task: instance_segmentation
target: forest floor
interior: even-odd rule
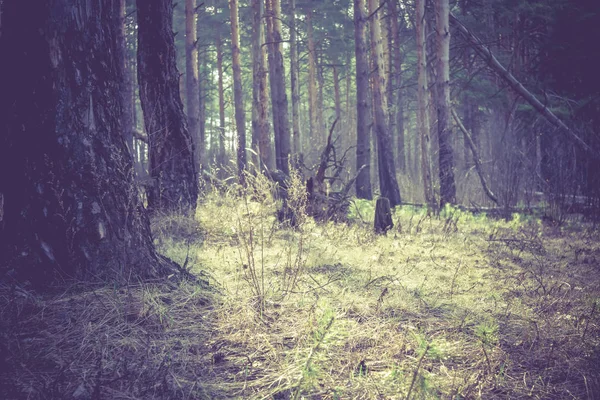
[[[372,233],[373,203],[357,200],[351,207],[349,224],[318,224],[309,218],[301,218],[296,229],[283,228],[275,219],[276,203],[266,192],[243,196],[233,191],[209,194],[200,205],[195,220],[167,216],[154,221],[155,238],[163,253],[197,273],[203,271],[211,289],[192,284],[146,283],[124,287],[74,288],[50,297],[0,290],[2,322],[0,398],[150,399],[243,398],[262,399],[570,399],[600,399],[600,232],[577,222],[560,227],[544,225],[539,219],[517,215],[507,222],[448,208],[438,215],[429,215],[426,210],[399,206],[394,215],[395,227],[384,236]]]

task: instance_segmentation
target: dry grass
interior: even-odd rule
[[[38,297],[6,288],[2,289],[2,369],[0,398],[130,398],[381,399],[507,399],[531,398],[546,399],[591,399],[600,398],[600,316],[600,239],[597,232],[550,229],[533,220],[494,221],[449,209],[441,216],[428,216],[424,210],[402,209],[395,213],[396,227],[385,236],[373,235],[369,222],[373,206],[358,201],[355,222],[349,225],[322,224],[306,220],[295,231],[279,226],[274,217],[276,204],[268,195],[254,193],[243,201],[233,192],[209,194],[198,211],[199,227],[187,221],[156,222],[155,232],[163,228],[160,242],[164,252],[177,261],[207,272],[220,292],[217,296],[191,284],[175,287],[144,284],[125,289],[72,290],[56,296]],[[249,273],[247,249],[251,239],[256,270],[264,275],[264,290],[258,296]],[[176,227],[194,238],[174,240],[171,233]],[[295,285],[289,285],[291,273],[295,273]]]

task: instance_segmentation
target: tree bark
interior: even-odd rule
[[[4,201],[3,214],[0,223],[0,274],[42,288],[65,280],[108,281],[124,282],[134,279],[163,276],[171,272],[173,265],[155,252],[148,220],[134,183],[133,161],[123,137],[123,108],[121,90],[124,79],[124,66],[119,56],[118,30],[123,18],[118,2],[105,0],[52,0],[38,4],[33,14],[29,1],[4,0],[0,52],[3,56],[3,72],[0,76],[0,194]]]
[[[290,41],[290,69],[291,87],[292,109],[292,139],[293,145],[292,150],[298,160],[302,157],[301,138],[300,126],[299,122],[300,116],[299,105],[300,101],[300,97],[298,81],[298,72],[299,70],[298,61],[296,25],[296,0],[290,0],[289,9]]]
[[[404,99],[402,86],[403,82],[402,69],[402,57],[400,44],[401,39],[398,6],[397,1],[388,1],[389,13],[389,18],[391,21],[391,30],[392,46],[390,50],[390,59],[393,66],[395,84],[392,84],[392,89],[395,85],[397,91],[396,98],[396,111],[395,115],[391,114],[390,120],[395,120],[397,165],[400,171],[404,172],[406,168],[405,141],[404,130]],[[390,97],[394,97],[393,90],[391,90]],[[391,78],[389,82],[393,82]]]
[[[206,49],[202,53],[198,52],[198,58],[199,62],[198,67],[199,76],[198,83],[199,110],[198,127],[198,146],[196,150],[201,169],[197,170],[200,178],[203,166],[207,166],[210,162],[208,155],[206,137],[206,116],[207,82],[207,59]],[[198,26],[202,25],[201,24],[200,18],[198,18]]]
[[[198,58],[196,22],[196,0],[185,0],[185,38],[186,60],[186,87],[187,117],[189,133],[195,146],[196,151],[194,157],[195,167],[196,171],[200,171],[203,160],[200,159],[201,149],[204,144],[200,139],[199,118],[200,120],[200,95],[198,75]]]
[[[395,173],[396,171],[393,154],[393,149],[387,124],[388,118],[386,111],[387,107],[384,93],[385,87],[384,59],[383,54],[380,23],[376,10],[377,6],[376,0],[368,0],[369,7],[369,11],[372,15],[372,19],[370,23],[372,67],[374,71],[372,75],[373,88],[374,118],[377,142],[378,170],[380,189],[382,196],[388,198],[393,208],[401,203],[401,199],[400,192]]]
[[[325,133],[319,123],[319,116],[320,110],[318,105],[317,82],[317,70],[316,53],[312,22],[312,5],[309,3],[306,15],[307,37],[308,63],[308,86],[310,139],[319,146],[325,142]]]
[[[417,93],[418,101],[418,107],[417,124],[420,135],[421,153],[421,170],[423,181],[425,202],[431,206],[435,203],[431,178],[431,169],[429,159],[429,128],[429,117],[427,111],[428,86],[427,71],[426,65],[427,65],[425,29],[425,0],[416,0],[416,13],[415,17],[416,21],[418,77],[418,89]]]
[[[123,127],[123,133],[129,152],[133,155],[135,154],[134,141],[132,130],[134,129],[133,122],[133,115],[134,109],[131,100],[133,96],[133,85],[129,71],[129,64],[127,54],[126,25],[126,0],[119,0],[119,9],[120,21],[118,33],[118,40],[120,44],[119,49],[120,47],[119,57],[123,65],[124,73],[124,78],[122,84],[121,97],[122,95],[123,113],[122,121]]]
[[[392,214],[391,207],[389,199],[383,197],[379,197],[376,202],[375,214],[374,223],[374,229],[376,233],[381,234],[385,234],[394,226],[392,218]]]
[[[268,36],[268,44],[269,53],[268,60],[274,132],[275,140],[276,168],[280,170],[287,176],[289,176],[289,158],[291,150],[290,141],[290,133],[288,113],[288,104],[286,92],[284,64],[281,49],[282,38],[281,37],[281,19],[280,4],[279,0],[266,0],[266,16]]]
[[[356,180],[356,197],[366,199],[372,199],[372,192],[370,175],[371,163],[370,133],[369,124],[369,108],[368,104],[369,92],[369,71],[366,44],[366,27],[365,0],[354,0],[354,19],[356,78],[356,96],[357,118],[357,127],[356,170],[360,171]]]
[[[437,37],[437,107],[439,154],[440,203],[441,208],[447,203],[452,204],[456,203],[456,189],[454,175],[454,161],[453,150],[451,141],[450,116],[449,56],[450,42],[449,13],[449,0],[439,0],[435,2]]]
[[[229,0],[230,15],[230,19],[232,35],[232,63],[234,87],[234,94],[235,116],[237,136],[237,155],[238,177],[240,183],[245,185],[245,178],[244,173],[246,169],[247,160],[246,153],[245,111],[241,72],[240,52],[238,20],[238,0]]]
[[[265,168],[270,170],[274,167],[273,162],[273,154],[272,145],[269,133],[268,112],[267,76],[264,44],[265,38],[263,18],[264,12],[264,5],[263,0],[252,0],[253,17],[252,28],[252,46],[253,68],[253,96],[252,119],[252,144],[254,149],[258,154],[260,160],[257,165],[261,170]]]
[[[222,40],[219,32],[217,32],[216,41],[216,46],[218,90],[219,117],[218,138],[218,151],[216,159],[218,168],[221,168],[225,165],[225,110],[224,87],[223,57]]]
[[[194,146],[187,127],[179,90],[179,75],[176,64],[174,37],[172,30],[172,15],[173,9],[172,0],[137,0],[138,34],[138,79],[140,87],[140,95],[146,130],[149,141],[150,175],[154,182],[148,193],[148,205],[151,210],[170,212],[191,212],[195,211],[198,194],[198,186],[194,158]]]

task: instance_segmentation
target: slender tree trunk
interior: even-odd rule
[[[196,0],[185,0],[185,31],[186,67],[186,92],[188,129],[195,146],[196,151],[194,156],[196,171],[200,171],[202,161],[199,157],[203,144],[200,140],[199,124],[200,112],[200,97],[198,77],[198,57],[195,8],[196,6]]]
[[[336,66],[335,65],[331,68],[333,68],[333,72],[334,92],[334,96],[335,112],[336,118],[338,121],[341,117],[341,99],[340,92],[339,79],[338,70]]]
[[[252,26],[253,87],[252,128],[252,147],[259,154],[260,162],[256,164],[261,170],[265,167],[270,170],[274,167],[273,162],[273,154],[271,140],[269,136],[268,111],[267,76],[264,44],[265,40],[263,17],[264,15],[264,5],[263,0],[252,0],[253,17]]]
[[[235,118],[237,134],[237,156],[238,176],[240,183],[245,184],[245,179],[244,172],[246,169],[247,158],[246,157],[246,143],[245,120],[245,111],[241,72],[240,51],[238,20],[238,0],[229,0],[230,15],[230,19],[232,35],[232,63],[234,87]]]
[[[291,86],[292,108],[292,125],[293,151],[297,157],[301,158],[302,151],[301,144],[299,119],[300,117],[299,109],[300,97],[298,81],[298,70],[299,72],[298,62],[296,30],[296,19],[295,15],[296,11],[296,0],[290,0],[289,13],[290,35],[290,66]]]
[[[425,6],[425,0],[416,0],[416,13],[415,17],[416,21],[417,49],[418,79],[418,89],[417,93],[418,101],[418,110],[417,123],[420,136],[421,152],[421,171],[423,180],[425,201],[432,207],[435,203],[431,179],[431,170],[429,160],[429,117],[427,111],[428,88],[427,69],[426,67],[427,61],[425,45],[426,45],[425,34]]]
[[[386,111],[387,107],[384,91],[385,85],[384,61],[382,45],[380,21],[376,13],[370,23],[372,64],[374,72],[372,75],[373,88],[374,118],[377,142],[377,149],[379,180],[381,195],[388,198],[393,208],[401,203],[401,198],[396,176],[396,171],[393,154],[393,149],[389,132],[387,125],[388,119]],[[375,13],[378,3],[374,0],[368,0],[369,10],[371,14]]]
[[[119,56],[125,72],[122,84],[122,89],[121,93],[122,97],[123,111],[122,123],[123,127],[123,133],[129,152],[133,155],[135,154],[133,133],[133,105],[131,101],[133,89],[133,85],[129,71],[129,64],[127,54],[126,27],[126,0],[119,0],[119,9],[120,21],[118,33],[118,40],[120,44],[120,49]]]
[[[316,52],[314,40],[312,21],[312,12],[311,5],[309,2],[309,7],[306,14],[307,37],[308,59],[308,74],[309,78],[308,85],[310,135],[311,140],[320,145],[325,143],[325,137],[326,133],[322,131],[322,127],[319,124],[319,119],[318,115],[320,111],[318,105],[317,73]]]
[[[18,0],[4,1],[0,52],[3,56],[0,90],[0,196],[4,202],[0,220],[0,276],[28,282],[39,288],[70,280],[125,282],[134,279],[163,276],[173,271],[173,265],[155,252],[147,216],[134,183],[133,163],[122,134],[124,65],[120,56],[122,43],[118,39],[119,26],[122,22],[122,12],[117,1],[52,0],[38,4],[33,13],[31,3]]]
[[[199,111],[198,128],[198,136],[197,159],[200,160],[200,167],[202,168],[208,166],[209,162],[206,140],[206,112],[207,86],[206,82],[207,70],[206,50],[198,54],[199,65],[198,66],[199,75],[198,84]],[[197,172],[201,174],[201,169]],[[200,20],[197,24],[200,25]]]
[[[371,157],[369,119],[369,108],[368,104],[369,92],[369,70],[366,45],[366,27],[365,0],[354,0],[355,53],[356,73],[356,94],[357,116],[357,129],[356,168],[359,173],[356,180],[356,194],[358,198],[368,199],[372,199],[371,176]]]
[[[282,171],[285,175],[289,175],[290,137],[290,133],[288,113],[288,104],[286,92],[284,64],[281,49],[282,38],[281,37],[281,17],[279,0],[266,0],[266,15],[269,49],[268,63],[269,61],[269,72],[275,142],[276,168]]]
[[[398,6],[396,1],[388,1],[389,12],[389,18],[391,21],[391,36],[393,39],[393,46],[390,53],[393,66],[389,71],[394,71],[395,85],[397,91],[396,98],[396,113],[390,117],[395,120],[396,136],[396,151],[399,171],[406,171],[405,141],[404,132],[404,99],[402,86],[403,82],[402,78],[402,57],[400,45],[401,38],[400,29]],[[394,97],[393,89],[390,93],[390,97]]]
[[[218,138],[218,143],[217,164],[221,169],[225,163],[225,131],[226,127],[225,116],[224,82],[223,61],[223,57],[222,40],[220,35],[217,31],[216,42],[217,70],[218,80],[218,93],[219,115]]]
[[[447,203],[452,204],[456,203],[456,189],[454,175],[454,159],[451,139],[450,118],[449,54],[450,44],[449,11],[449,0],[439,0],[435,2],[437,34],[437,107],[439,154],[440,203],[441,208]]]
[[[149,1],[145,0],[137,0],[138,32],[138,78],[144,119],[150,147],[150,175],[154,181],[153,187],[148,191],[148,205],[152,210],[189,212],[195,210],[198,194],[198,186],[194,158],[194,146],[186,125],[179,89],[179,74],[177,70],[174,37],[172,30],[172,0]]]

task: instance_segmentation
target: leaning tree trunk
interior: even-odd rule
[[[393,207],[401,203],[400,191],[395,173],[396,171],[393,154],[391,139],[387,125],[388,118],[386,114],[386,100],[384,95],[385,79],[381,33],[379,19],[376,14],[377,5],[376,0],[368,0],[370,14],[374,14],[371,21],[371,47],[372,63],[374,72],[372,81],[373,85],[374,118],[377,142],[378,170],[381,195],[389,199],[391,206]]]
[[[281,23],[280,0],[266,0],[266,15],[268,38],[268,54],[269,73],[272,107],[275,144],[276,164],[276,168],[282,171],[285,175],[289,176],[289,158],[291,150],[289,121],[288,114],[288,104],[286,92],[285,75],[282,51]]]
[[[133,163],[122,134],[123,101],[120,92],[124,74],[117,35],[121,19],[118,2],[105,0],[54,0],[40,3],[32,14],[30,2],[4,0],[0,52],[3,56],[3,72],[0,76],[0,196],[5,200],[0,219],[0,274],[43,287],[64,279],[124,281],[141,277],[157,277],[170,272],[170,264],[155,253],[147,217],[134,184]]]
[[[138,34],[138,78],[140,89],[140,95],[146,130],[149,140],[150,176],[154,181],[148,192],[148,205],[151,210],[189,212],[195,210],[198,193],[198,185],[194,160],[194,145],[187,128],[179,90],[179,74],[177,69],[174,36],[172,30],[172,17],[173,7],[172,0],[137,0]]]
[[[354,0],[355,55],[356,69],[356,89],[357,123],[356,170],[359,171],[356,181],[356,197],[366,199],[372,199],[371,182],[370,178],[371,156],[369,128],[369,108],[368,104],[369,92],[369,71],[366,46],[366,25],[365,4],[364,0]]]
[[[246,169],[247,160],[246,155],[246,142],[245,119],[244,99],[242,83],[239,41],[238,16],[238,0],[229,0],[230,18],[232,37],[231,41],[232,51],[232,61],[234,93],[235,116],[237,136],[237,155],[238,177],[241,184],[244,184],[245,180],[244,172]]]
[[[198,172],[202,169],[201,164],[204,160],[200,160],[200,155],[203,153],[202,148],[205,144],[201,141],[200,126],[200,93],[198,75],[198,67],[197,26],[195,22],[196,16],[196,0],[185,0],[185,38],[186,60],[186,89],[187,117],[189,133],[194,143],[196,151],[194,155],[195,167]]]
[[[453,150],[451,141],[450,116],[449,56],[450,42],[449,15],[449,0],[439,0],[435,2],[437,37],[437,106],[439,157],[440,201],[440,207],[442,207],[447,203],[453,204],[456,203],[456,189],[454,175],[454,163]]]

